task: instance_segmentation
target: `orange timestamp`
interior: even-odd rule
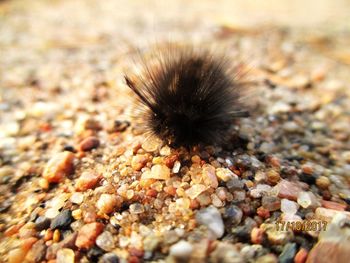
[[[322,221],[318,220],[314,220],[294,221],[287,221],[279,220],[275,222],[277,231],[285,231],[289,230],[296,231],[326,231],[328,222],[323,220]]]

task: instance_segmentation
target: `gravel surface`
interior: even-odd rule
[[[243,12],[241,24],[228,19],[233,4],[225,0],[215,6],[210,0],[197,5],[193,2],[173,1],[168,4],[151,1],[0,1],[0,262],[54,262],[59,263],[82,262],[285,262],[348,262],[350,242],[350,52],[350,31],[341,19],[350,6],[344,3],[332,7],[340,16],[323,16],[323,11],[330,3],[322,0],[313,19],[301,27],[302,20],[280,22],[280,12],[270,25],[260,24],[256,15],[249,24]],[[199,145],[190,149],[169,147],[158,139],[147,136],[133,117],[135,110],[135,97],[124,84],[123,74],[138,71],[134,58],[141,52],[147,57],[154,41],[161,44],[169,40],[223,50],[232,61],[242,60],[250,69],[247,77],[252,90],[247,98],[254,109],[253,115],[233,127],[231,140],[224,147]],[[279,222],[300,222],[305,229],[290,228],[281,230]],[[247,8],[241,1],[236,1],[237,10]],[[317,230],[306,227],[313,222],[319,223]],[[266,10],[274,12],[269,4]]]

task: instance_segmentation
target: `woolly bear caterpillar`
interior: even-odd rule
[[[246,106],[241,100],[244,85],[240,85],[237,79],[241,73],[237,68],[231,68],[227,59],[222,56],[215,57],[211,52],[203,50],[199,51],[190,46],[180,47],[169,46],[155,55],[155,63],[149,63],[144,60],[143,67],[143,73],[138,75],[135,79],[125,75],[126,84],[137,96],[139,101],[144,107],[144,124],[149,131],[168,143],[179,146],[192,146],[200,143],[207,144],[218,144],[226,141],[231,124],[239,118],[248,117],[249,113]]]

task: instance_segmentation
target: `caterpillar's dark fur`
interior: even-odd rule
[[[220,56],[216,58],[208,51],[194,51],[193,47],[177,48],[173,47],[159,53],[156,58],[156,65],[151,66],[144,62],[144,72],[134,80],[125,75],[126,83],[138,97],[140,101],[146,108],[144,119],[147,126],[152,133],[171,144],[187,146],[191,146],[199,143],[212,144],[223,142],[227,138],[227,134],[232,123],[236,118],[249,116],[248,112],[240,100],[242,87],[234,80],[235,76],[228,65],[227,60]]]

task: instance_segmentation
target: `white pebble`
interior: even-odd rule
[[[186,241],[182,240],[178,242],[170,247],[170,255],[171,255],[177,258],[188,258],[191,254],[193,250],[193,248],[192,244]]]
[[[287,199],[282,199],[281,202],[281,210],[284,214],[295,215],[298,209],[298,204],[295,202],[291,201]]]
[[[196,219],[198,223],[206,226],[212,231],[216,238],[219,238],[223,236],[224,232],[224,224],[221,215],[219,211],[216,207],[212,206],[202,209],[198,212],[197,211]]]

